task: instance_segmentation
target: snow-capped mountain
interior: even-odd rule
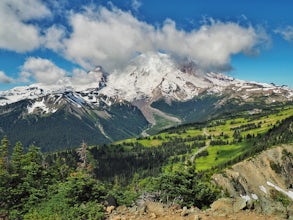
[[[180,63],[174,60],[169,55],[158,53],[151,54],[143,54],[139,56],[128,65],[125,69],[120,72],[117,72],[109,76],[107,86],[101,90],[101,93],[105,94],[111,97],[117,97],[131,102],[135,100],[145,99],[156,100],[163,97],[169,99],[179,101],[187,101],[203,93],[210,94],[222,94],[227,90],[231,90],[243,93],[242,99],[245,99],[257,93],[268,96],[272,94],[282,94],[284,98],[291,99],[293,96],[292,90],[285,87],[278,87],[271,84],[249,82],[232,78],[223,74],[213,73],[202,73],[202,71],[198,70],[195,63],[187,60]]]
[[[5,91],[0,91],[0,106],[9,104],[28,99],[32,100],[49,95],[61,94],[68,93],[79,93],[88,94],[87,98],[91,98],[91,94],[95,94],[95,91],[99,90],[105,86],[107,78],[107,73],[102,69],[103,68],[99,66],[87,74],[94,80],[90,83],[83,83],[81,78],[78,82],[73,83],[70,78],[57,82],[57,84],[50,85],[40,84],[42,83],[33,84],[29,86],[16,87],[12,89]]]
[[[54,85],[33,84],[29,86],[17,87],[10,90],[0,92],[0,104],[1,106],[22,100],[29,99],[33,100],[47,95],[69,93],[74,94],[71,98],[81,103],[97,103],[101,95],[118,100],[124,100],[130,102],[137,100],[146,99],[150,101],[154,101],[163,98],[167,100],[180,101],[186,101],[194,98],[202,94],[213,94],[220,95],[230,90],[234,91],[233,95],[239,96],[245,100],[254,95],[260,94],[263,96],[269,96],[273,94],[278,94],[285,99],[292,100],[293,96],[292,90],[285,86],[279,87],[272,84],[252,82],[237,79],[218,73],[202,73],[191,60],[180,63],[176,61],[166,54],[158,53],[152,53],[148,54],[142,54],[131,61],[127,67],[121,71],[117,71],[109,75],[103,71],[100,66],[87,74],[95,74],[95,80],[88,84],[72,84],[72,82],[61,82]]]
[[[140,55],[131,61],[123,70],[108,74],[99,66],[87,74],[93,80],[89,83],[81,78],[76,81],[69,78],[52,85],[35,84],[28,86],[14,88],[10,90],[0,92],[0,136],[6,135],[15,136],[15,128],[25,127],[31,139],[25,141],[23,136],[17,136],[15,140],[19,139],[28,144],[33,140],[38,140],[40,145],[45,144],[40,140],[48,134],[48,129],[53,129],[58,124],[59,133],[57,136],[63,135],[63,140],[58,142],[59,146],[65,143],[67,147],[76,145],[84,139],[90,139],[89,143],[102,143],[138,135],[146,129],[150,132],[175,124],[203,120],[225,111],[239,108],[243,106],[247,108],[253,108],[272,103],[284,102],[293,100],[293,91],[287,87],[281,87],[270,84],[243,81],[218,73],[204,73],[198,69],[196,64],[190,60],[178,60],[168,55],[160,53],[151,53]],[[166,122],[160,127],[155,127],[158,120]],[[74,131],[79,133],[79,138],[74,138]],[[43,129],[43,134],[33,128]]]

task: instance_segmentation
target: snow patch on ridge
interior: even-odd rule
[[[245,199],[246,202],[252,199],[250,197],[249,195],[244,195],[240,194],[240,197],[244,199]]]
[[[258,196],[257,195],[252,193],[251,195],[254,200],[258,200]]]
[[[286,191],[280,187],[276,185],[275,185],[272,183],[268,181],[267,180],[267,185],[272,187],[276,189],[278,191],[286,195],[292,200],[293,200],[293,192],[289,190],[290,191]]]
[[[80,108],[86,104],[85,100],[81,97],[77,96],[78,95],[71,93],[69,93],[65,95],[67,99],[77,106],[79,108]]]
[[[40,100],[42,101],[37,101],[32,104],[32,105],[27,107],[28,114],[30,114],[34,113],[35,110],[39,110],[39,109],[43,111],[45,113],[54,113],[59,109],[51,108],[51,109],[47,107],[44,101],[44,99]]]
[[[266,194],[267,194],[267,190],[264,186],[260,185],[262,186],[259,186],[260,190]]]

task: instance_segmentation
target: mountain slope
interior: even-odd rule
[[[105,94],[112,97],[119,97],[131,102],[135,100],[147,99],[152,102],[157,100],[163,98],[169,101],[185,101],[190,100],[202,94],[226,94],[229,92],[234,91],[229,98],[234,97],[238,97],[247,100],[253,96],[259,95],[270,96],[270,95],[283,93],[283,97],[292,98],[293,94],[288,88],[275,86],[271,84],[249,82],[232,78],[222,74],[210,72],[211,73],[203,73],[196,65],[193,61],[189,60],[178,61],[168,55],[159,53],[152,53],[150,54],[143,54],[134,59],[125,69],[120,72],[116,72],[110,75],[107,82],[107,86],[102,89],[101,93]]]
[[[90,144],[104,143],[108,143],[113,141],[135,136],[143,131],[148,124],[139,110],[135,107],[126,103],[119,103],[108,106],[106,105],[98,107],[89,106],[85,105],[81,106],[72,104],[73,94],[69,94],[60,96],[47,96],[34,100],[23,100],[0,108],[0,136],[7,135],[13,144],[19,140],[26,146],[33,144],[42,147],[42,150],[49,151],[79,146],[83,140]],[[58,104],[52,105],[58,99]],[[67,96],[71,97],[69,100]]]
[[[108,96],[129,101],[135,105],[140,109],[151,124],[155,124],[154,116],[157,115],[153,108],[177,118],[177,120],[171,120],[161,115],[166,120],[180,122],[202,121],[208,119],[214,114],[221,113],[225,108],[230,110],[242,106],[246,108],[258,105],[256,107],[275,102],[285,102],[293,99],[293,91],[286,87],[278,87],[272,84],[249,82],[235,79],[226,75],[212,72],[208,73],[203,73],[192,60],[182,60],[178,61],[168,55],[159,53],[151,53],[149,54],[143,54],[134,59],[123,71],[111,74],[107,81],[107,85],[99,91]]]
[[[293,91],[286,87],[280,87],[273,85],[239,80],[217,73],[203,73],[192,60],[177,60],[165,54],[158,53],[140,54],[124,69],[108,75],[100,66],[88,73],[93,79],[92,83],[86,85],[82,79],[75,81],[68,78],[54,85],[34,84],[29,86],[19,87],[6,91],[0,92],[0,136],[8,135],[11,140],[15,141],[19,139],[26,144],[35,143],[42,147],[47,146],[46,140],[54,140],[53,148],[70,147],[76,146],[83,140],[90,143],[105,143],[141,134],[154,133],[168,127],[179,124],[207,120],[225,112],[235,111],[248,109],[261,108],[272,103],[292,101],[293,97]]]

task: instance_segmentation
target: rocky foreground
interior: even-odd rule
[[[106,218],[110,220],[146,220],[150,219],[167,220],[236,220],[240,219],[247,220],[272,220],[285,219],[277,216],[266,215],[248,210],[244,210],[247,206],[243,207],[244,202],[240,199],[237,201],[229,198],[219,200],[212,204],[211,208],[204,211],[200,210],[196,207],[188,208],[175,205],[169,206],[168,207],[161,203],[151,202],[147,203],[143,208],[134,207],[128,208],[124,206],[117,207],[116,209],[108,207],[108,213]]]
[[[124,206],[117,207],[111,206],[107,207],[107,219],[114,220],[148,219],[171,220],[183,220],[230,219],[247,219],[252,220],[257,219],[261,220],[286,219],[293,220],[293,145],[289,144],[275,147],[265,151],[258,155],[238,163],[227,169],[213,176],[214,182],[223,189],[223,198],[216,201],[206,210],[201,210],[195,207],[187,208],[174,204],[168,205],[152,201],[140,201],[137,206],[128,208]]]

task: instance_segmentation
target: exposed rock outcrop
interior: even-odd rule
[[[276,147],[263,152],[256,156],[234,165],[220,174],[215,174],[213,177],[214,182],[221,187],[231,196],[235,198],[239,197],[239,196],[246,200],[247,204],[247,208],[253,208],[259,212],[271,215],[275,215],[281,218],[286,218],[292,214],[288,206],[288,205],[293,203],[293,191],[292,187],[293,179],[293,145],[284,145],[282,146]]]
[[[177,205],[168,205],[156,202],[154,198],[157,195],[147,194],[143,195],[135,207],[128,208],[124,207],[119,207],[107,216],[108,219],[114,220],[126,220],[130,219],[145,220],[153,219],[166,220],[211,220],[215,219],[220,220],[230,220],[241,219],[250,220],[254,219],[267,220],[288,219],[293,220],[293,149],[293,145],[284,145],[267,150],[256,156],[236,164],[220,173],[213,176],[214,182],[223,188],[223,189],[230,197],[220,199],[214,202],[208,210],[200,210],[195,207],[188,208]]]

